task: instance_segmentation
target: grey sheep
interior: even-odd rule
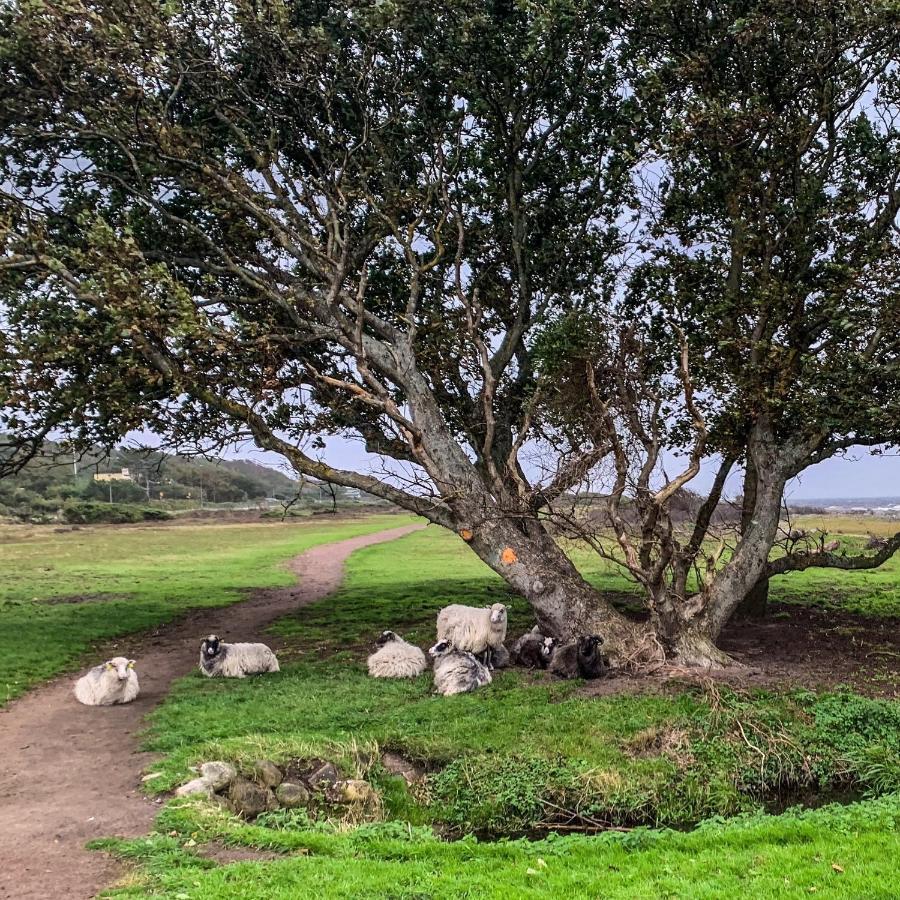
[[[367,659],[368,672],[372,677],[383,678],[407,678],[416,677],[425,671],[427,664],[424,652],[418,647],[407,642],[391,631],[384,631],[376,642],[377,649]]]
[[[473,691],[479,687],[491,683],[492,677],[487,667],[476,659],[472,653],[455,649],[449,641],[443,640],[431,647],[429,653],[434,660],[434,682],[436,691],[444,696],[448,696]]]
[[[227,643],[222,641],[215,635],[210,635],[201,643],[200,662],[200,669],[208,677],[216,676],[242,678],[248,675],[279,671],[279,665],[276,656],[270,648],[261,643]]]
[[[534,669],[547,669],[556,647],[555,638],[544,636],[536,625],[531,631],[520,637],[513,647],[512,655],[514,662],[523,667]]]
[[[448,641],[458,650],[484,656],[485,663],[492,669],[495,652],[504,642],[507,629],[507,610],[504,604],[496,603],[489,607],[479,608],[453,604],[441,609],[437,618],[437,642]]]
[[[561,646],[554,652],[550,662],[549,669],[554,675],[568,679],[580,677],[587,679],[595,679],[604,674],[608,669],[608,663],[598,648],[603,641],[598,635],[587,635]]]
[[[139,694],[139,684],[134,661],[123,657],[115,657],[91,669],[75,683],[74,692],[76,699],[83,704],[93,706],[103,706],[128,703],[134,700]]]

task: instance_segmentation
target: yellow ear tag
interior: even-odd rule
[[[111,670],[114,668],[111,663],[107,663],[106,662],[105,667],[107,670]]]
[[[129,661],[127,665],[128,670],[129,669],[133,669],[135,664],[134,661]]]

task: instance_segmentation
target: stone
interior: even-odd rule
[[[231,810],[247,819],[253,819],[263,812],[269,811],[277,808],[277,802],[271,789],[259,785],[254,782],[239,776],[231,784],[228,789],[228,805]]]
[[[201,777],[206,781],[212,791],[220,791],[227,787],[237,776],[237,772],[234,766],[226,762],[220,761],[209,761],[200,766]]]
[[[275,796],[279,804],[283,807],[291,809],[306,806],[309,801],[310,796],[308,790],[302,785],[290,782],[282,782],[275,790]]]
[[[351,779],[344,782],[340,785],[340,795],[342,801],[349,804],[362,805],[369,805],[377,801],[378,796],[376,791],[367,781],[359,779]]]
[[[408,785],[416,784],[424,780],[425,772],[424,768],[396,753],[389,751],[385,751],[381,757],[381,762],[386,771],[392,774],[401,776],[405,780]]]
[[[254,762],[251,769],[254,778],[262,785],[273,788],[280,784],[283,779],[283,773],[275,763],[270,760],[261,759]]]
[[[202,778],[196,778],[177,788],[175,792],[176,796],[186,796],[199,794],[203,794],[207,796],[211,796],[212,790],[206,780]]]
[[[323,788],[327,788],[336,784],[340,779],[340,775],[336,767],[331,762],[324,762],[315,768],[306,778],[307,783],[312,789]]]

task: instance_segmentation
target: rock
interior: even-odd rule
[[[275,795],[278,802],[283,807],[291,809],[305,806],[309,801],[310,796],[308,790],[302,785],[290,782],[282,782],[275,790]]]
[[[354,779],[350,779],[340,784],[340,797],[343,802],[351,804],[362,805],[369,805],[377,801],[378,795],[374,788],[366,780]]]
[[[234,766],[226,762],[220,761],[210,761],[200,765],[200,770],[201,776],[207,783],[213,791],[220,791],[227,787],[237,776],[237,772]]]
[[[396,753],[387,751],[382,754],[381,761],[382,765],[389,773],[400,776],[410,785],[418,783],[422,781],[425,775],[424,768]]]
[[[282,782],[283,778],[283,774],[277,765],[273,761],[262,759],[254,762],[251,768],[252,773],[255,779],[261,784],[265,786],[274,788]]]
[[[327,788],[336,784],[340,780],[340,776],[335,766],[329,762],[324,762],[318,766],[307,776],[306,780],[311,789],[323,788]]]
[[[211,796],[213,792],[206,780],[202,778],[196,778],[177,788],[175,792],[176,796],[185,796],[199,794],[203,794],[207,796]]]
[[[239,776],[230,785],[228,791],[228,804],[230,809],[237,814],[249,819],[256,818],[260,813],[277,808],[277,802],[271,789],[259,785],[254,782]]]

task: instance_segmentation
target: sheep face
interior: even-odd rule
[[[556,640],[551,637],[545,637],[540,648],[540,653],[544,660],[549,661],[552,656],[557,644]]]
[[[107,661],[104,665],[107,672],[115,673],[119,681],[127,681],[130,671],[134,669],[135,664],[135,660],[130,660],[124,657],[116,657]]]
[[[580,649],[582,653],[587,654],[595,652],[597,647],[603,643],[602,637],[595,635],[588,635],[580,638]]]
[[[209,635],[201,644],[201,654],[203,658],[213,659],[219,654],[220,639],[215,635]]]
[[[380,648],[391,642],[398,640],[398,636],[393,632],[388,630],[381,633],[375,643],[376,647]]]
[[[505,604],[497,603],[490,606],[490,622],[493,624],[500,624],[506,621],[507,615],[507,610]]]
[[[451,651],[452,647],[450,641],[442,640],[430,648],[428,652],[431,657],[435,659],[444,654]]]

